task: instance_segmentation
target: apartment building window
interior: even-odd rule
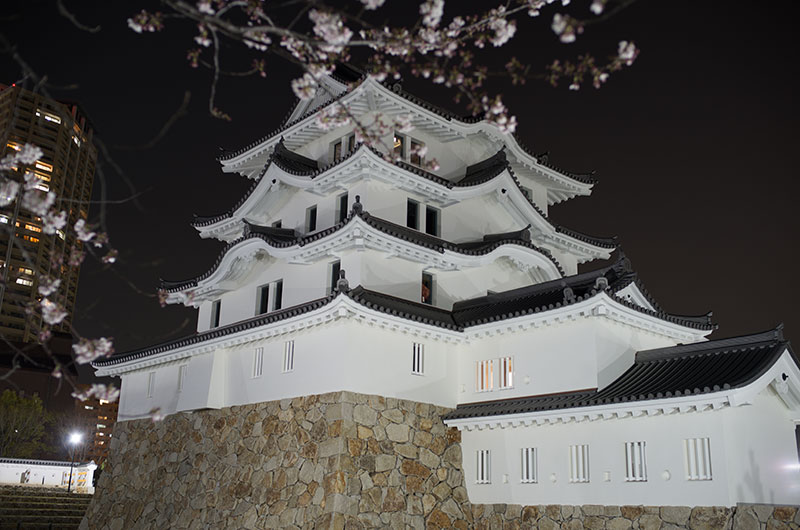
[[[636,442],[625,442],[626,471],[626,476],[625,480],[628,482],[640,482],[647,481],[645,441],[638,441]]]
[[[284,347],[284,351],[282,372],[285,373],[292,372],[294,369],[294,364],[295,344],[294,340],[290,340],[285,342]]]
[[[263,374],[263,347],[256,347],[253,352],[253,356],[252,377],[255,378],[261,377]]]
[[[512,357],[503,357],[499,359],[499,389],[508,389],[513,387],[513,370]]]
[[[491,483],[491,452],[487,449],[477,450],[476,484],[487,484]]]
[[[257,315],[266,314],[269,310],[269,295],[270,285],[266,284],[258,287],[257,292]]]
[[[405,137],[395,131],[393,141],[393,148],[392,155],[395,160],[403,160],[405,153],[404,146],[405,148]]]
[[[348,213],[348,193],[344,193],[337,198],[336,219],[337,222],[343,222],[347,219]]]
[[[317,207],[318,206],[314,205],[306,209],[306,214],[305,227],[307,233],[315,231],[317,227]]]
[[[407,227],[417,230],[419,229],[419,204],[416,200],[408,199],[407,204]]]
[[[710,439],[706,437],[704,438],[693,438],[684,440],[684,447],[686,471],[686,478],[691,481],[708,480],[712,480],[712,473],[710,447]]]
[[[211,328],[215,328],[219,326],[220,322],[221,300],[217,300],[212,303],[211,312]]]
[[[426,227],[425,229],[426,233],[438,237],[440,234],[440,210],[436,208],[430,206],[426,206]]]
[[[537,449],[532,447],[521,448],[521,483],[538,483],[537,457]]]
[[[182,392],[185,382],[187,371],[188,365],[180,365],[178,368],[178,372],[177,391]]]
[[[413,343],[412,356],[412,375],[424,375],[424,344],[418,343]]]
[[[336,291],[338,280],[340,275],[341,267],[341,263],[339,259],[329,264],[329,293],[333,293]]]
[[[493,360],[481,360],[476,363],[476,392],[487,392],[492,390],[493,386]]]
[[[587,483],[590,481],[589,476],[589,453],[588,444],[582,444],[578,445],[572,445],[569,447],[570,469],[569,483]]]
[[[156,373],[151,371],[148,375],[147,390],[147,395],[146,393],[147,398],[152,398],[154,394],[155,386],[155,379]]]
[[[422,166],[424,161],[425,145],[421,142],[412,139],[410,141],[409,162],[414,165],[418,166]]]
[[[421,302],[425,304],[431,305],[433,304],[434,288],[434,279],[432,274],[422,272],[421,291]]]

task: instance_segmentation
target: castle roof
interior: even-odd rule
[[[584,390],[555,394],[459,405],[455,410],[445,416],[446,420],[465,419],[551,411],[622,403],[643,402],[667,398],[708,394],[747,386],[766,372],[788,348],[795,363],[800,364],[782,333],[782,325],[773,330],[749,335],[637,352],[634,364],[618,378],[601,390]]]

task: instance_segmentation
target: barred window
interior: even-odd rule
[[[417,375],[424,375],[424,345],[420,343],[413,343],[412,356],[412,374]]]
[[[491,461],[491,455],[490,450],[486,449],[476,451],[477,453],[476,484],[487,484],[491,483],[490,465]]]
[[[484,392],[491,391],[493,387],[493,360],[481,360],[476,363],[476,392]]]
[[[253,357],[252,377],[255,378],[261,377],[263,373],[263,347],[254,348]]]
[[[569,481],[572,483],[589,483],[589,455],[588,444],[582,444],[578,445],[570,445],[570,476]]]
[[[625,442],[626,471],[626,476],[625,480],[628,482],[640,482],[647,481],[645,441],[638,441],[636,442]]]
[[[684,440],[684,448],[687,480],[695,481],[700,480],[712,480],[712,473],[710,447],[710,439],[706,437],[704,438],[693,438]]]
[[[537,457],[537,449],[533,447],[521,448],[521,483],[538,483]]]
[[[294,359],[295,345],[294,340],[290,340],[285,342],[284,346],[284,350],[283,365],[282,372],[285,373],[292,372],[294,369]]]

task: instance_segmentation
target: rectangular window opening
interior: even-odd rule
[[[499,359],[499,375],[500,379],[499,384],[499,389],[506,389],[513,388],[513,372],[512,357],[503,357]]]
[[[419,166],[423,166],[424,156],[424,144],[415,140],[411,140],[410,143],[409,158],[409,162],[414,165]]]
[[[407,204],[407,227],[417,230],[419,230],[419,204],[416,200],[408,199]]]
[[[710,448],[710,439],[706,437],[704,438],[693,438],[684,440],[684,447],[686,470],[686,478],[691,481],[712,480],[712,474]]]
[[[340,260],[332,262],[329,266],[329,293],[332,294],[336,292],[337,285],[341,269],[341,264]]]
[[[426,206],[426,233],[438,237],[440,234],[440,210],[437,209],[430,206]]]
[[[434,282],[433,275],[422,272],[421,291],[421,302],[425,304],[432,305],[433,303],[434,286]]]
[[[569,483],[587,483],[590,481],[589,476],[589,455],[588,444],[582,444],[578,445],[572,445],[569,447],[570,453],[570,472]]]
[[[344,193],[337,198],[337,204],[336,217],[337,223],[343,222],[347,219],[348,213],[348,193]]]
[[[355,148],[355,134],[352,134],[347,137],[347,151],[350,152]]]
[[[625,482],[643,482],[647,480],[645,441],[638,441],[636,442],[625,442],[626,471]]]
[[[481,360],[476,363],[476,392],[487,392],[493,390],[493,360]]]
[[[257,315],[266,314],[269,310],[269,284],[258,287],[257,294]]]
[[[333,149],[333,160],[336,161],[340,160],[342,155],[342,141],[338,141],[334,144]]]
[[[282,228],[282,220],[278,220],[274,222],[270,225],[274,228]]]
[[[255,378],[261,377],[263,374],[263,347],[258,347],[254,349],[253,358],[252,377]]]
[[[315,231],[317,227],[317,206],[315,205],[306,209],[306,220],[305,224],[307,233]]]
[[[221,300],[217,300],[212,303],[211,314],[211,328],[217,328],[220,324]]]
[[[424,344],[418,343],[413,343],[412,358],[412,375],[424,375]]]
[[[281,279],[273,282],[273,310],[280,310],[282,307],[283,280]]]
[[[285,342],[284,347],[284,352],[282,372],[287,373],[294,371],[294,360],[295,344],[294,340],[290,340]]]
[[[533,447],[521,448],[521,483],[538,483],[537,457],[537,450]]]
[[[477,450],[476,484],[491,484],[491,472],[490,468],[491,464],[491,455],[490,450],[487,449]]]
[[[404,150],[405,140],[404,136],[396,132],[394,134],[392,155],[395,160],[404,160]]]

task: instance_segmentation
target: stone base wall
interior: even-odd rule
[[[799,529],[800,517],[796,508],[751,506],[734,508],[564,506],[474,505],[468,501],[461,464],[460,431],[446,428],[440,418],[448,409],[410,401],[342,392],[170,416],[158,423],[143,419],[115,424],[109,462],[80,528],[386,528],[592,528],[625,529],[694,528]]]

